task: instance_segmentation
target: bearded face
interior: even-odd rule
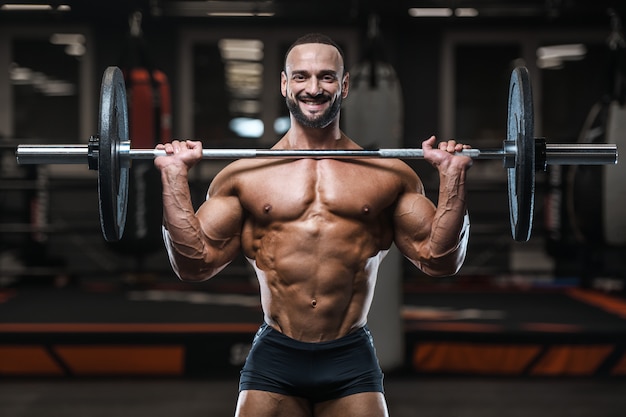
[[[347,96],[349,83],[349,74],[344,72],[343,60],[339,52],[335,47],[325,44],[312,43],[299,45],[293,48],[287,57],[284,70],[281,74],[281,91],[285,99],[293,121],[304,127],[313,128],[325,128],[338,120],[343,99]]]
[[[307,93],[303,93],[293,99],[289,96],[286,97],[286,104],[290,112],[297,121],[305,127],[314,128],[325,128],[336,118],[340,111],[342,102],[341,94],[334,99],[327,93],[321,93],[313,97]],[[332,103],[325,110],[316,113],[308,112],[306,115],[298,103],[314,104],[321,105],[329,102]]]

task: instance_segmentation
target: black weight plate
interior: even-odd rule
[[[507,130],[507,140],[515,144],[516,153],[514,166],[507,169],[509,205],[512,235],[515,241],[525,242],[529,240],[531,234],[534,210],[535,184],[535,157],[534,134],[534,119],[532,93],[528,70],[524,67],[517,67],[512,71],[509,88]]]
[[[100,220],[104,239],[109,242],[121,240],[125,226],[128,197],[130,163],[128,159],[120,157],[124,147],[129,147],[128,118],[127,104],[124,79],[121,70],[116,67],[108,67],[103,76],[101,87],[100,105],[99,134],[98,179]]]

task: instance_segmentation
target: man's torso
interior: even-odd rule
[[[230,167],[233,192],[237,195],[245,213],[241,242],[244,255],[252,261],[259,277],[263,307],[268,323],[292,338],[305,341],[331,340],[343,336],[355,328],[364,325],[371,300],[381,253],[389,248],[393,240],[392,216],[395,203],[411,181],[412,172],[403,162],[387,160],[333,160],[329,159],[273,160],[258,160],[239,161]]]

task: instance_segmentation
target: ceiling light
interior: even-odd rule
[[[28,4],[12,3],[8,3],[0,6],[0,10],[7,11],[50,11],[55,10],[61,12],[67,12],[71,11],[71,6],[64,4],[59,5],[55,7],[49,4]]]
[[[252,39],[220,39],[218,43],[221,55],[224,60],[242,60],[261,61],[263,58],[263,41]]]
[[[473,8],[458,8],[453,12],[455,12],[455,16],[460,17],[475,17],[479,14],[477,9]]]
[[[229,123],[229,128],[237,134],[242,137],[249,138],[259,138],[263,135],[264,131],[264,125],[262,120],[253,118],[242,117],[238,117],[233,119]]]
[[[236,1],[228,0],[211,0],[207,1],[187,0],[179,0],[164,3],[162,7],[164,15],[181,16],[195,16],[199,17],[203,16],[216,17],[270,17],[275,15],[275,6],[273,0],[240,0]]]
[[[450,8],[409,8],[408,12],[411,17],[449,17],[453,15],[453,10]]]
[[[57,45],[83,44],[85,43],[85,37],[83,34],[75,33],[53,33],[50,38],[50,43]]]
[[[237,75],[258,76],[262,75],[263,71],[263,65],[259,63],[248,63],[234,62],[230,62],[225,64],[225,70],[228,74]]]
[[[541,47],[537,49],[537,57],[546,60],[556,58],[556,59],[577,60],[583,59],[587,52],[585,45],[581,44],[564,44],[562,45],[558,45]]]
[[[0,10],[11,11],[45,11],[52,10],[52,6],[48,4],[5,4],[0,6]]]
[[[537,66],[542,69],[562,69],[564,61],[573,61],[582,60],[585,56],[587,52],[587,48],[582,44],[565,44],[561,45],[545,46],[537,49]]]
[[[22,67],[18,66],[17,64],[13,64],[10,70],[10,79],[13,84],[18,85],[31,84],[33,77],[33,72],[30,68]]]
[[[274,13],[267,13],[245,12],[208,12],[207,15],[213,17],[270,17],[274,16]]]
[[[239,39],[223,38],[218,41],[218,46],[222,49],[235,49],[244,50],[242,49],[251,50],[261,50],[263,47],[263,41],[256,39]]]

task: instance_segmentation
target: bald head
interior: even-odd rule
[[[339,54],[341,60],[341,64],[345,71],[346,66],[345,61],[345,56],[343,51],[339,45],[336,42],[326,35],[319,33],[309,33],[298,38],[288,49],[285,55],[284,60],[284,68],[286,68],[287,60],[289,55],[293,49],[295,47],[306,44],[320,44],[329,45],[335,48]]]

